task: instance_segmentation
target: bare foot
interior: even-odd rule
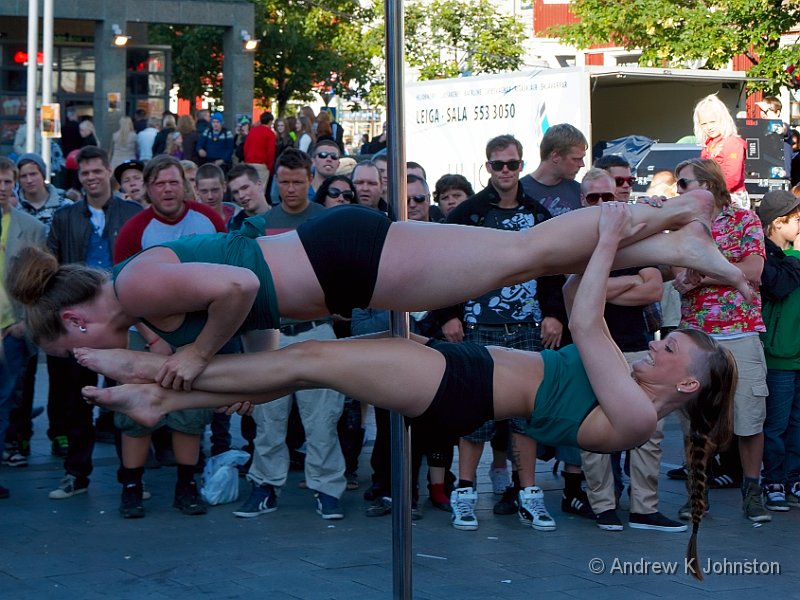
[[[127,415],[137,422],[147,427],[154,427],[166,414],[161,406],[160,388],[154,383],[147,384],[129,384],[103,389],[92,386],[82,387],[82,394],[87,401]]]
[[[719,212],[712,194],[706,190],[694,190],[669,199],[664,205],[677,210],[678,214],[676,223],[679,226],[675,229],[686,225],[692,221],[698,220],[710,229],[714,219]]]
[[[679,246],[684,258],[679,266],[684,266],[690,268],[738,289],[747,301],[752,301],[753,291],[752,287],[745,277],[742,271],[729,262],[719,251],[711,236],[711,230],[701,219],[696,218],[676,232],[669,235],[681,236]]]
[[[82,366],[122,383],[150,383],[154,381],[154,376],[158,369],[157,365],[154,372],[150,354],[122,349],[102,349],[78,348],[74,350],[74,357]]]

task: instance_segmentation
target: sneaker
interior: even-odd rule
[[[52,441],[51,446],[51,455],[61,458],[65,458],[67,456],[69,445],[67,436],[60,435],[55,437]]]
[[[512,486],[508,486],[504,492],[501,499],[493,506],[493,513],[497,515],[512,515],[518,512],[518,490]]]
[[[139,518],[143,518],[145,515],[143,504],[143,489],[141,483],[129,483],[123,486],[119,511],[123,518],[128,519]]]
[[[787,504],[791,507],[800,507],[800,482],[794,482],[791,486],[785,487],[785,497]]]
[[[607,531],[622,531],[624,527],[615,510],[613,509],[609,509],[596,515],[597,526],[601,529]]]
[[[590,519],[595,519],[596,515],[591,508],[586,492],[582,491],[577,495],[569,497],[562,493],[561,510],[564,512]]]
[[[58,487],[52,491],[48,495],[50,499],[66,499],[78,494],[84,493],[88,491],[88,481],[85,480],[81,482],[73,475],[67,474],[61,481]]]
[[[764,486],[763,492],[764,496],[764,505],[767,510],[779,512],[785,512],[790,510],[790,506],[786,500],[786,496],[783,484],[769,484]]]
[[[678,480],[688,480],[688,470],[686,466],[682,465],[681,467],[675,468],[667,471],[666,475],[669,479]]]
[[[545,507],[543,492],[538,486],[533,486],[525,488],[519,492],[518,499],[519,506],[518,511],[518,517],[521,523],[530,526],[539,531],[553,531],[557,528],[555,522]]]
[[[28,467],[28,460],[26,456],[17,450],[12,450],[10,451],[4,451],[2,464],[12,467]]]
[[[337,498],[321,492],[315,492],[316,506],[316,511],[324,520],[336,520],[343,519],[344,515],[341,509]]]
[[[490,466],[489,475],[492,485],[494,495],[502,496],[511,483],[509,472],[506,466],[494,468]]]
[[[450,502],[452,510],[451,523],[455,529],[471,531],[478,529],[478,521],[475,515],[474,509],[477,502],[477,492],[472,488],[457,488],[451,494]]]
[[[176,485],[173,506],[179,510],[184,514],[190,516],[203,515],[207,513],[207,506],[200,496],[196,483],[193,479],[188,485]]]
[[[744,493],[742,506],[745,517],[754,522],[767,522],[773,519],[767,512],[764,506],[761,487],[758,483],[751,483],[743,491]]]
[[[277,495],[273,486],[269,484],[259,485],[253,484],[252,490],[248,499],[236,510],[232,512],[236,517],[251,518],[277,511]]]
[[[709,486],[713,489],[730,489],[741,488],[742,484],[742,480],[725,473],[715,475],[710,479]]]
[[[366,508],[365,515],[368,517],[378,517],[387,515],[391,513],[392,504],[391,497],[383,496],[374,500],[370,506]]]
[[[390,496],[389,488],[377,483],[372,483],[370,487],[363,493],[363,499],[369,502],[373,502],[382,498]]]
[[[629,518],[629,524],[630,528],[668,532],[682,532],[687,530],[687,525],[670,519],[659,512],[647,514],[630,513]]]

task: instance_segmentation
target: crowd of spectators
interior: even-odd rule
[[[245,116],[229,131],[220,112],[198,111],[197,115],[121,118],[108,152],[98,147],[90,121],[75,122],[75,180],[61,179],[67,190],[46,182],[47,170],[39,153],[23,153],[14,161],[0,156],[0,277],[13,267],[13,258],[26,244],[48,248],[60,263],[82,263],[109,271],[141,250],[184,236],[256,228],[264,235],[278,235],[342,204],[360,204],[395,219],[388,196],[387,130],[362,145],[368,161],[346,156],[341,125],[327,112],[303,107],[296,116],[278,119],[264,111],[254,125]],[[657,205],[686,190],[705,189],[714,195],[717,211],[710,233],[726,257],[762,287],[752,300],[700,273],[664,265],[647,265],[610,273],[605,311],[610,334],[631,362],[647,355],[648,343],[675,327],[701,328],[734,352],[740,372],[734,412],[736,440],[729,448],[706,448],[716,456],[708,475],[712,488],[741,487],[743,515],[754,522],[771,521],[771,514],[800,506],[800,347],[795,341],[800,264],[793,246],[800,230],[800,192],[770,191],[755,212],[744,192],[740,139],[713,96],[700,101],[694,115],[703,155],[655,175],[644,201]],[[434,508],[450,512],[452,525],[459,530],[477,530],[477,468],[486,441],[492,445],[490,477],[497,515],[516,515],[521,524],[546,533],[558,527],[535,480],[536,459],[559,461],[564,483],[560,512],[583,517],[607,532],[625,529],[617,509],[626,485],[630,496],[629,527],[667,532],[686,531],[686,525],[659,512],[658,497],[663,422],[647,444],[627,452],[603,455],[568,447],[546,448],[527,435],[525,419],[487,423],[459,440],[412,434],[412,517],[423,518],[420,467],[427,462],[427,499]],[[365,485],[366,516],[390,514],[389,413],[375,409],[376,437],[370,460],[370,480],[358,473],[369,407],[332,390],[304,390],[259,407],[240,422],[250,460],[241,469],[252,488],[233,515],[249,519],[276,511],[290,468],[302,467],[315,510],[324,519],[342,519],[341,495]],[[423,164],[406,164],[408,219],[510,230],[529,229],[564,213],[612,201],[631,202],[635,177],[624,156],[601,156],[578,182],[588,145],[583,133],[568,123],[551,126],[540,142],[537,166],[525,176],[524,147],[513,135],[497,135],[485,144],[487,187],[477,192],[462,174],[447,174],[429,183]],[[152,428],[142,428],[123,416],[97,413],[81,399],[80,387],[97,383],[97,376],[69,357],[47,357],[49,388],[47,411],[52,454],[64,459],[64,476],[48,497],[61,501],[89,491],[95,441],[116,442],[119,456],[120,514],[125,518],[145,517],[145,468],[157,464],[176,466],[175,508],[187,515],[206,514],[195,476],[204,461],[203,434],[210,425],[210,456],[231,450],[230,418],[204,410],[179,411]],[[428,336],[536,351],[571,343],[560,275],[495,290],[458,305],[411,315],[412,330]],[[26,334],[23,313],[0,288],[0,327],[4,333],[0,372],[0,438],[5,437],[3,464],[13,469],[27,466],[32,433],[34,382],[39,353]],[[370,309],[313,321],[282,320],[279,331],[249,333],[229,341],[223,352],[244,352],[281,347],[308,339],[327,339],[388,330],[389,313]],[[175,351],[151,328],[137,324],[119,346],[168,354]],[[669,471],[671,478],[686,479],[686,468]],[[691,517],[687,503],[676,516],[685,521]],[[680,316],[670,309],[678,300]],[[0,498],[11,493],[0,485]]]

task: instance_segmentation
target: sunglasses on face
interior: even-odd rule
[[[685,178],[681,178],[677,180],[677,184],[678,188],[682,190],[686,190],[691,182],[696,182],[699,180],[695,179]]]
[[[321,151],[316,154],[316,157],[323,159],[330,158],[333,160],[335,160],[339,159],[339,154],[335,152],[331,152]]]
[[[589,193],[584,196],[589,204],[596,204],[601,201],[606,202],[613,201],[615,198],[615,194],[608,192],[604,193]]]
[[[636,178],[632,176],[630,177],[614,177],[615,183],[617,187],[621,187],[626,184],[631,187],[636,183]]]
[[[408,203],[415,202],[413,203],[421,204],[425,203],[427,200],[428,196],[424,194],[422,194],[418,195],[408,196],[407,199]]]
[[[347,200],[352,201],[355,197],[354,193],[350,190],[339,190],[335,188],[330,188],[327,193],[328,197],[335,199],[341,196]]]
[[[505,161],[497,160],[494,160],[486,162],[492,170],[498,172],[502,171],[504,167],[508,167],[509,171],[515,171],[519,169],[522,164],[522,160],[513,160]]]

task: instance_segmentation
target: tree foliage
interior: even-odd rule
[[[172,47],[172,80],[179,85],[179,97],[190,100],[206,95],[218,104],[222,99],[222,63],[223,29],[203,26],[178,26],[157,24],[149,27],[148,39],[151,44],[168,45]]]
[[[489,0],[438,0],[424,1],[407,2],[405,11],[406,45],[406,60],[409,65],[419,69],[420,78],[424,80],[457,77],[461,75],[491,73],[516,70],[522,66],[525,52],[522,43],[524,39],[524,25],[513,16],[500,13]]]
[[[278,114],[283,114],[289,101],[310,99],[312,91],[318,91],[327,103],[334,94],[347,98],[363,94],[375,69],[372,61],[373,53],[364,42],[362,31],[364,23],[370,19],[369,8],[363,8],[358,0],[256,0],[256,30],[261,42],[255,58],[255,79],[254,88],[256,95],[276,100]]]
[[[800,21],[800,2],[795,0],[623,0],[574,0],[570,9],[580,22],[552,28],[551,33],[580,48],[611,43],[629,50],[641,49],[640,66],[679,66],[690,60],[707,69],[726,68],[733,57],[742,54],[748,57],[752,65],[748,72],[750,76],[766,78],[766,82],[753,82],[752,88],[774,91],[782,85],[794,85],[794,76],[786,72],[793,65],[800,65],[800,45],[779,46],[780,36]]]

